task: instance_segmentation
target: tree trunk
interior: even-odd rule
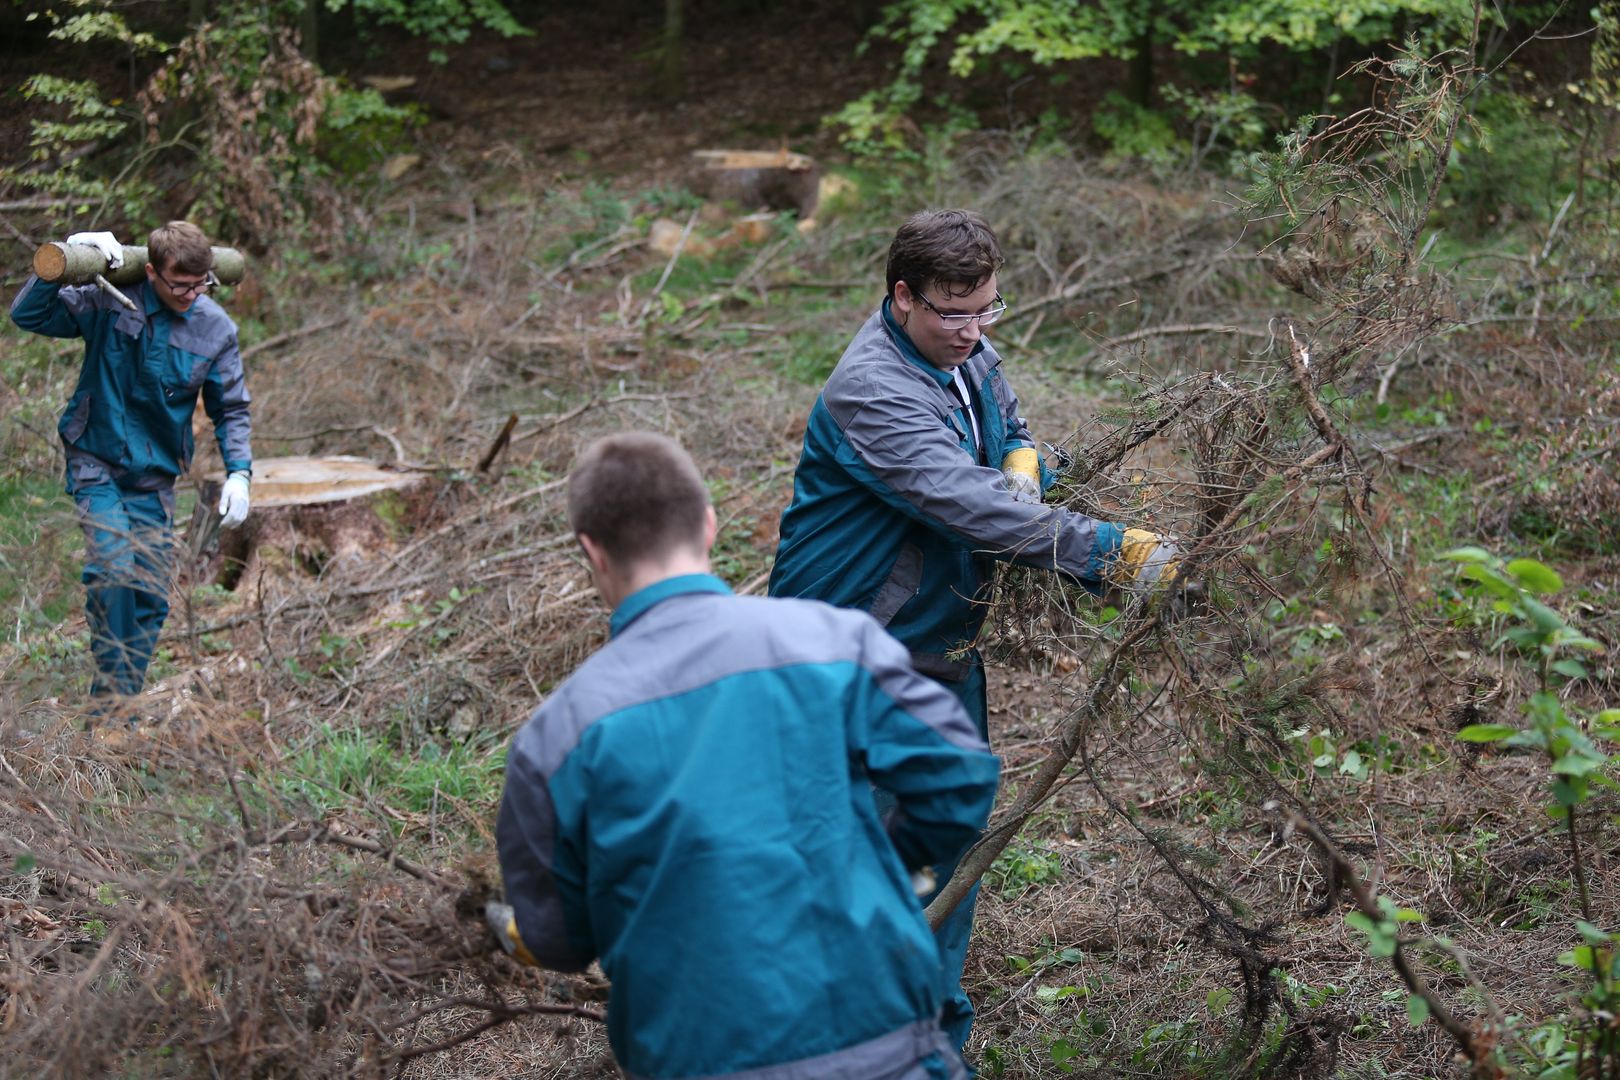
[[[147,247],[124,245],[122,266],[110,271],[101,252],[92,246],[59,242],[49,242],[36,249],[32,263],[33,273],[46,282],[64,284],[82,284],[93,280],[98,275],[103,275],[115,285],[135,284],[145,279],[144,267],[148,259]],[[245,257],[234,248],[213,247],[214,264],[213,272],[222,284],[235,285],[245,278]]]
[[[661,53],[660,76],[661,89],[665,97],[670,100],[680,99],[684,92],[683,50],[684,22],[683,0],[665,0],[664,11],[665,15]]]
[[[1144,19],[1133,43],[1134,52],[1130,60],[1127,82],[1128,93],[1132,102],[1144,108],[1151,107],[1154,84],[1152,19],[1150,13],[1144,13]]]
[[[301,14],[300,23],[301,49],[303,56],[312,64],[319,65],[319,19],[323,0],[305,0]]]

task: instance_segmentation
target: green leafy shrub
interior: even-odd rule
[[[126,136],[140,115],[122,100],[105,100],[95,81],[38,74],[26,79],[17,90],[21,98],[47,115],[31,119],[27,164],[0,166],[0,183],[67,199],[74,204],[73,211],[92,222],[110,215],[137,219],[157,189],[132,163],[114,174],[91,168],[91,151]],[[113,49],[133,60],[164,51],[165,45],[150,34],[133,30],[120,13],[100,9],[89,0],[67,0],[66,6],[28,14],[29,21],[42,17],[53,23],[48,36],[61,41],[87,45],[103,53]]]
[[[1111,92],[1092,117],[1095,132],[1108,146],[1110,155],[1117,158],[1137,158],[1159,167],[1169,166],[1186,157],[1186,144],[1176,133],[1170,120],[1161,112],[1136,104],[1118,92]]]
[[[1620,1005],[1620,970],[1616,958],[1616,936],[1595,926],[1587,869],[1577,825],[1581,812],[1589,812],[1594,788],[1620,789],[1612,774],[1620,759],[1598,743],[1620,742],[1620,707],[1588,712],[1569,702],[1559,692],[1563,683],[1586,678],[1588,671],[1580,656],[1602,650],[1602,644],[1577,630],[1540,598],[1561,592],[1564,584],[1557,572],[1539,561],[1523,558],[1505,561],[1479,548],[1465,547],[1446,552],[1443,558],[1463,564],[1461,574],[1475,596],[1501,618],[1502,632],[1496,646],[1511,645],[1535,668],[1541,686],[1524,704],[1525,723],[1474,723],[1457,732],[1461,741],[1529,750],[1546,759],[1551,777],[1549,815],[1565,824],[1581,915],[1574,925],[1582,943],[1557,957],[1559,963],[1585,972],[1588,978],[1574,1015],[1543,1020],[1509,1052],[1536,1077],[1576,1077],[1582,1060],[1610,1063],[1620,1057],[1620,1032],[1611,1021]]]
[[[414,105],[395,105],[386,101],[379,92],[370,88],[358,89],[335,85],[328,96],[320,119],[316,146],[319,159],[342,175],[355,175],[364,172],[391,155],[402,152],[409,146],[411,131],[426,122],[422,111]]]
[[[400,28],[412,36],[422,38],[438,46],[463,43],[479,28],[490,30],[504,37],[528,35],[532,32],[519,23],[501,0],[349,0],[363,21]],[[429,58],[442,64],[448,58],[442,49],[435,49]],[[344,0],[326,0],[329,9],[340,9]]]
[[[1573,190],[1576,179],[1572,163],[1577,149],[1571,135],[1552,120],[1554,112],[1542,98],[1519,93],[1498,92],[1482,94],[1470,110],[1477,126],[1460,126],[1437,209],[1435,224],[1474,238],[1515,225],[1547,226],[1564,198]]]

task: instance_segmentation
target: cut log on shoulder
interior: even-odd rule
[[[53,241],[42,245],[35,252],[32,262],[33,272],[43,281],[58,284],[83,284],[94,280],[97,275],[104,275],[113,285],[130,285],[145,280],[145,265],[148,260],[147,248],[143,246],[123,246],[123,264],[118,269],[108,269],[104,255],[94,246]],[[245,257],[237,249],[226,247],[213,247],[214,265],[212,269],[221,284],[234,285],[242,281],[246,271]]]
[[[804,155],[786,151],[700,150],[692,154],[696,169],[691,184],[693,190],[707,199],[733,201],[746,209],[793,210],[803,219],[813,217],[818,203],[821,168],[815,160]]]

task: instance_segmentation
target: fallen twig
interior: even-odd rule
[[[241,350],[241,356],[245,360],[257,354],[305,337],[313,335],[343,324],[350,320],[349,316],[344,315],[330,318],[292,330],[280,333]]]

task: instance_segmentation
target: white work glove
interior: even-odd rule
[[[112,232],[86,232],[72,234],[66,239],[67,244],[93,247],[100,251],[107,261],[107,270],[117,269],[123,265],[123,247]]]
[[[240,525],[248,516],[250,503],[249,496],[249,473],[237,471],[230,474],[224,483],[218,507],[218,511],[222,517],[221,526],[227,528],[233,528]]]
[[[1033,504],[1039,504],[1043,502],[1039,481],[1035,478],[1021,472],[1005,471],[1004,476],[1007,489],[1016,501]]]
[[[1177,579],[1179,550],[1173,540],[1145,530],[1126,528],[1119,552],[1109,575],[1115,584],[1134,593],[1147,593],[1162,584],[1167,585]]]

